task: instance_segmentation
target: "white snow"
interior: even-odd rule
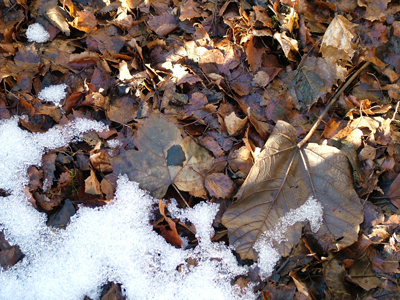
[[[68,86],[65,84],[60,84],[58,85],[52,85],[41,90],[38,95],[38,98],[43,101],[47,102],[51,102],[58,106],[62,107],[61,106],[60,102],[66,97],[67,93],[65,90]]]
[[[315,233],[317,232],[322,224],[323,208],[320,202],[311,197],[301,206],[296,209],[291,210],[282,217],[279,220],[277,224],[274,228],[274,230],[266,231],[256,243],[254,249],[258,252],[259,256],[258,265],[261,271],[260,277],[265,278],[269,277],[272,273],[274,267],[280,258],[280,255],[273,246],[274,242],[280,242],[285,240],[285,234],[288,228],[292,226],[298,222],[309,221],[311,226],[311,230]]]
[[[29,25],[27,30],[26,33],[27,38],[29,42],[35,42],[42,43],[47,42],[50,38],[50,34],[46,31],[42,25],[38,23],[34,23],[34,24]]]
[[[213,229],[212,223],[218,210],[218,204],[203,202],[192,208],[180,209],[173,205],[168,205],[173,217],[189,221],[195,226],[199,243],[194,249],[178,249],[169,244],[154,231],[149,222],[151,207],[158,202],[124,176],[119,178],[114,200],[102,207],[96,209],[80,207],[65,230],[51,229],[45,225],[46,217],[31,206],[23,192],[28,182],[26,171],[30,165],[40,166],[42,156],[46,150],[64,146],[85,132],[92,130],[101,131],[105,129],[104,125],[94,121],[79,119],[65,126],[57,126],[45,133],[32,134],[19,128],[17,118],[0,121],[0,188],[9,192],[10,196],[0,198],[0,230],[4,230],[6,237],[11,244],[18,244],[25,256],[18,264],[6,270],[0,269],[0,299],[31,300],[40,299],[81,300],[85,295],[98,300],[101,286],[110,281],[121,283],[128,299],[257,299],[257,294],[252,293],[252,285],[243,290],[232,283],[237,276],[247,274],[249,268],[238,265],[237,261],[230,248],[223,244],[212,242]],[[260,259],[258,263],[264,272],[270,272],[280,255],[267,243],[283,240],[286,229],[296,222],[308,219],[313,230],[318,230],[322,207],[317,201],[311,199],[302,206],[282,217],[275,232],[267,232],[258,244]],[[195,265],[187,263],[189,259],[196,261]]]

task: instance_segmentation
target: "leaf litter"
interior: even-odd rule
[[[0,53],[0,115],[10,135],[2,135],[2,153],[8,153],[1,165],[7,175],[0,191],[2,205],[8,205],[0,219],[5,235],[0,244],[1,279],[14,299],[62,296],[66,299],[101,298],[100,294],[118,293],[120,298],[190,298],[203,296],[207,298],[250,298],[373,299],[396,296],[398,292],[398,191],[399,162],[398,69],[399,9],[397,4],[387,1],[326,3],[277,1],[271,3],[195,1],[128,1],[89,5],[73,2],[35,1],[29,6],[24,2],[0,4],[2,15]],[[108,216],[113,243],[123,240],[130,244],[118,255],[106,245],[102,223],[98,218],[101,213]],[[25,280],[33,287],[24,294],[18,294],[18,280],[9,285],[13,277],[39,273],[50,275],[43,280]],[[121,201],[130,209],[143,213],[142,223],[134,222],[118,210]],[[123,173],[158,199],[150,201],[125,177]],[[64,231],[47,228],[46,220],[63,220]],[[117,273],[99,277],[87,275],[92,271],[98,274],[109,267]],[[67,288],[77,278],[75,272],[90,280]],[[33,255],[35,249],[46,249],[40,262]],[[104,250],[91,256],[87,243]],[[58,92],[43,93],[50,86],[64,87]],[[52,282],[51,275],[58,273],[53,278],[63,278],[63,285]],[[131,224],[113,227],[118,219]],[[140,285],[153,295],[131,288]],[[107,124],[110,130],[102,133],[103,126],[93,120]],[[75,251],[88,254],[74,259]],[[92,230],[81,224],[92,221]],[[62,258],[53,253],[71,253]],[[133,244],[139,252],[129,252]],[[136,274],[129,266],[138,265]],[[145,256],[156,251],[158,256]]]

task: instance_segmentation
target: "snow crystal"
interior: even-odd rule
[[[278,224],[275,226],[274,230],[266,231],[256,243],[254,249],[259,253],[258,265],[261,271],[260,274],[262,278],[269,277],[272,273],[274,267],[280,258],[280,254],[272,247],[274,242],[280,242],[285,240],[285,234],[288,228],[298,222],[309,221],[313,232],[317,232],[322,224],[323,208],[319,201],[313,198],[309,198],[304,204],[296,209],[290,211],[278,220]]]
[[[27,38],[29,42],[35,42],[42,43],[47,42],[50,38],[50,34],[46,31],[42,25],[38,23],[34,23],[34,24],[29,25],[27,30],[26,33]]]
[[[38,97],[40,100],[53,103],[57,106],[61,106],[60,101],[64,99],[68,93],[64,90],[68,87],[67,86],[66,84],[61,84],[57,85],[53,85],[45,88],[39,92]]]

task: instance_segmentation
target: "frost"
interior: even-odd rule
[[[272,273],[274,267],[280,258],[280,254],[273,248],[273,243],[276,242],[278,243],[285,240],[285,234],[288,228],[298,222],[309,221],[313,232],[317,232],[322,224],[323,208],[321,204],[314,198],[310,198],[301,206],[296,209],[290,211],[282,217],[279,220],[274,230],[266,231],[256,243],[254,249],[259,253],[258,265],[261,271],[261,277],[264,278],[269,277]]]
[[[59,102],[65,98],[67,94],[65,90],[68,86],[65,84],[60,84],[58,85],[53,85],[45,88],[41,91],[39,92],[38,97],[40,100],[53,103],[57,106],[61,106]]]
[[[120,140],[116,139],[111,139],[113,140],[108,140],[107,143],[108,147],[113,148],[115,148],[123,145],[123,144]]]
[[[35,42],[42,43],[47,42],[50,38],[50,34],[46,31],[42,25],[38,23],[34,23],[34,24],[29,25],[27,30],[26,33],[27,38],[29,42]]]

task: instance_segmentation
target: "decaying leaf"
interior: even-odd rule
[[[169,186],[173,184],[180,190],[187,191],[193,196],[206,198],[206,193],[203,175],[211,168],[212,162],[212,158],[206,149],[200,146],[189,137],[182,139],[180,130],[174,123],[165,119],[162,115],[153,113],[148,119],[142,121],[135,137],[135,144],[138,150],[128,150],[111,159],[114,173],[118,174],[120,173],[128,175],[130,179],[139,183],[141,187],[151,192],[154,197],[161,198],[164,196]]]
[[[207,176],[205,182],[205,186],[212,197],[227,199],[231,198],[233,195],[234,190],[234,186],[232,180],[226,175],[222,173],[214,173]]]
[[[363,220],[362,209],[359,199],[353,187],[352,174],[349,163],[345,155],[339,150],[329,146],[322,146],[311,143],[300,149],[296,144],[297,132],[290,124],[279,120],[274,130],[265,145],[265,149],[260,153],[246,180],[236,196],[239,199],[230,206],[222,218],[223,223],[228,229],[230,243],[235,246],[242,259],[258,259],[253,246],[264,231],[273,230],[279,219],[291,209],[295,209],[304,204],[309,197],[313,197],[321,203],[324,209],[323,223],[316,235],[319,242],[324,250],[345,248],[357,240],[359,225]],[[301,225],[297,224],[287,231],[287,240],[278,245],[281,255],[288,255],[290,250],[299,240],[301,232]]]
[[[334,84],[336,84],[338,80],[344,81],[346,74],[346,69],[338,65],[330,63],[324,59],[320,58],[311,57],[306,59],[302,67],[296,71],[297,73],[294,79],[289,83],[289,88],[293,97],[297,97],[298,101],[302,102],[308,107],[315,103],[319,98],[325,96],[330,90]]]

